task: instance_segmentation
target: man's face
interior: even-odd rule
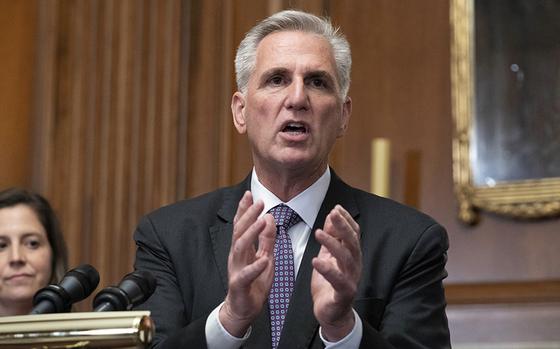
[[[330,44],[323,38],[314,34],[295,31],[271,33],[261,41],[257,49],[255,68],[250,77],[246,93],[235,93],[231,102],[235,125],[239,133],[247,133],[252,148],[254,164],[258,170],[298,169],[302,171],[324,171],[328,161],[328,156],[337,137],[341,137],[346,129],[351,110],[351,102],[349,98],[343,101],[340,95],[340,88],[337,80],[336,67]]]

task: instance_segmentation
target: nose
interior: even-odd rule
[[[287,90],[288,95],[287,95],[285,104],[287,109],[291,109],[296,111],[307,110],[309,109],[309,97],[306,88],[305,83],[300,79],[295,79],[289,86]]]
[[[25,254],[22,250],[20,245],[17,244],[13,244],[11,250],[10,261],[10,265],[13,267],[21,266],[25,264]]]

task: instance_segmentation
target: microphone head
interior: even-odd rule
[[[89,296],[95,289],[98,285],[100,280],[99,274],[95,268],[88,264],[83,264],[69,271],[64,277],[59,284],[68,294],[72,303],[80,301]]]
[[[149,298],[156,288],[156,281],[152,274],[146,271],[137,270],[126,275],[122,280],[118,287],[111,286],[100,291],[95,297],[93,301],[94,311],[115,311],[128,310]]]
[[[49,285],[41,289],[34,295],[33,302],[34,307],[31,313],[35,314],[69,312],[73,303],[83,300],[93,292],[99,283],[99,275],[95,268],[88,264],[84,264],[73,269],[67,272],[61,281],[56,285]]]
[[[133,272],[126,275],[121,282],[119,286],[129,297],[130,302],[132,306],[138,305],[148,299],[152,295],[155,290],[156,286],[156,280],[151,273],[146,271],[141,270],[137,270]]]

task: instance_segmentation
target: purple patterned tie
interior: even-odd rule
[[[288,231],[291,227],[301,221],[300,216],[293,210],[285,204],[280,204],[268,211],[273,215],[277,228],[277,235],[274,249],[275,263],[275,271],[273,283],[269,295],[269,301],[272,341],[272,349],[277,348],[292,292],[294,288],[295,278],[294,260],[292,246]]]

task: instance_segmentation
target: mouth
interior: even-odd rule
[[[305,134],[309,132],[309,128],[308,127],[305,123],[299,122],[287,122],[283,127],[281,131],[282,132],[296,135],[297,134]]]
[[[33,276],[29,274],[16,274],[11,276],[10,276],[5,279],[8,280],[18,280],[31,277]]]

